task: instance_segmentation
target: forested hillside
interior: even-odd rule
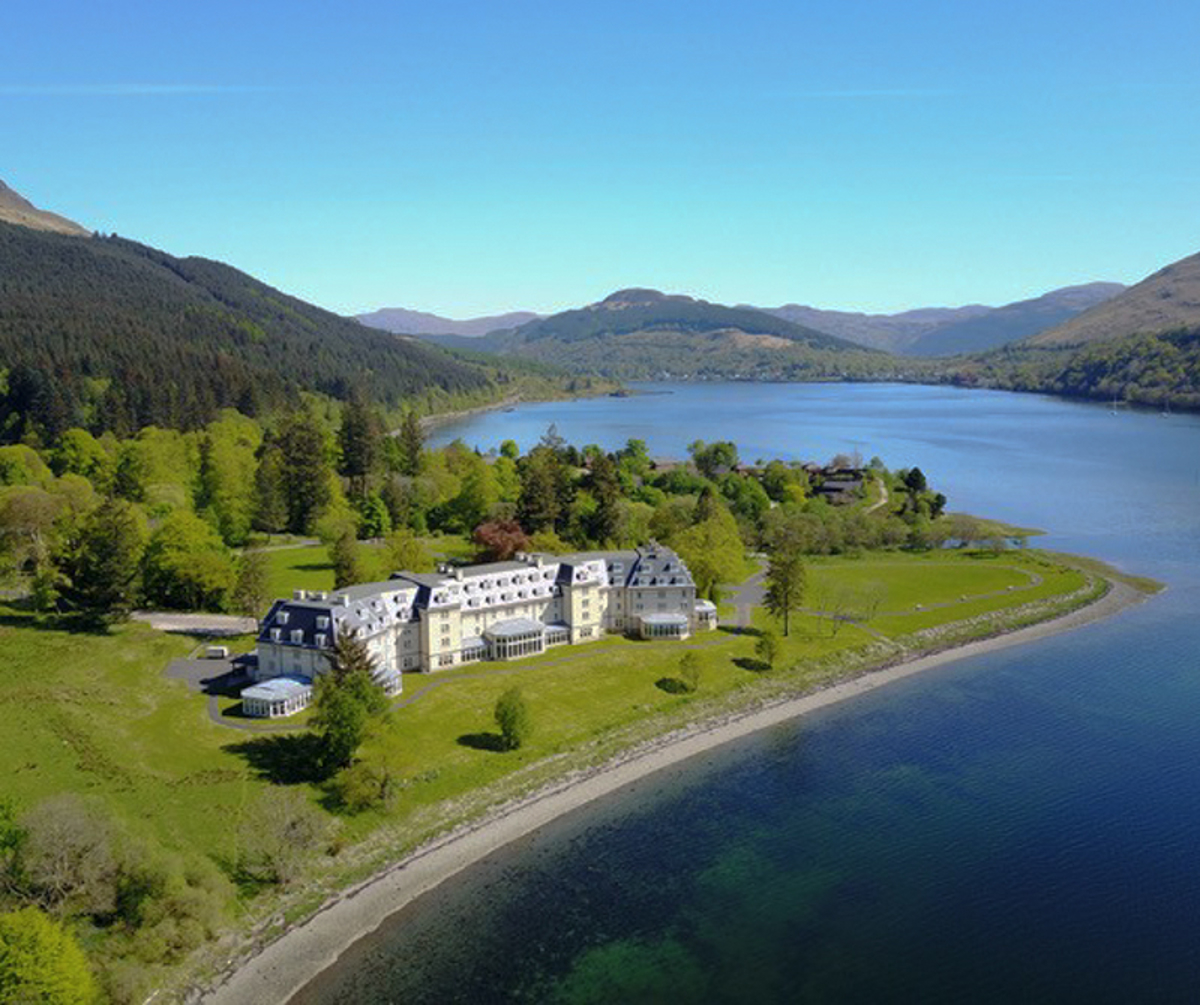
[[[1021,344],[1009,346],[949,365],[942,377],[956,383],[1008,390],[1031,391],[1163,407],[1200,409],[1200,327],[1098,342],[1078,349]]]
[[[179,258],[116,236],[81,238],[0,224],[0,440],[16,440],[33,428],[50,438],[73,426],[127,433],[148,425],[190,429],[207,422],[224,406],[252,415],[297,400],[301,389],[344,399],[354,387],[386,406],[425,393],[456,395],[487,392],[495,370],[454,358],[436,348],[367,328],[280,292],[225,264],[198,258]]]
[[[648,289],[630,289],[616,292],[600,302],[471,340],[453,336],[432,337],[435,343],[536,360],[579,373],[593,373],[616,379],[653,379],[666,376],[688,378],[830,379],[850,375],[869,377],[885,355],[750,308],[735,308]]]

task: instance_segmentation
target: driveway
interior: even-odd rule
[[[193,614],[172,612],[136,611],[131,616],[132,620],[148,624],[154,629],[166,632],[204,636],[221,637],[253,634],[258,631],[258,623],[256,618],[232,615],[210,614]]]

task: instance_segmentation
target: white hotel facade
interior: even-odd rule
[[[506,660],[537,654],[552,646],[584,643],[614,632],[644,638],[683,638],[717,626],[715,605],[696,598],[695,583],[683,561],[671,550],[654,544],[637,550],[554,555],[519,555],[511,561],[461,567],[445,567],[433,574],[398,572],[385,582],[361,584],[335,591],[297,591],[291,600],[277,600],[263,620],[257,642],[257,664],[250,669],[256,684],[242,693],[246,714],[270,716],[289,714],[308,704],[303,688],[329,667],[328,656],[339,633],[351,631],[364,641],[375,660],[377,679],[390,694],[400,692],[404,671],[430,672],[480,660]]]

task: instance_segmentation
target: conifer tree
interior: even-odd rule
[[[139,594],[141,561],[145,546],[145,538],[141,522],[132,505],[124,499],[110,498],[94,511],[85,523],[76,546],[68,560],[67,579],[61,594],[69,606],[80,613],[89,621],[99,624],[123,620],[133,608]]]
[[[293,533],[309,533],[321,512],[329,502],[331,497],[330,478],[332,473],[327,454],[325,438],[314,417],[306,412],[297,412],[286,421],[278,437],[282,466],[282,482],[288,515],[286,528]]]
[[[610,455],[601,452],[596,455],[592,464],[590,476],[590,488],[597,505],[592,520],[592,536],[599,543],[615,540],[619,529],[621,514],[620,502],[621,498],[621,487],[616,464]]]
[[[237,567],[237,577],[232,596],[234,609],[239,613],[249,617],[259,617],[266,608],[270,600],[267,563],[266,555],[260,551],[244,551],[240,557]]]
[[[338,633],[329,656],[330,670],[317,679],[313,727],[321,741],[323,768],[327,775],[347,766],[366,736],[371,719],[383,714],[387,707],[386,696],[374,678],[376,664],[366,644],[352,630]]]
[[[410,408],[405,412],[398,436],[400,457],[400,473],[409,476],[414,476],[419,473],[421,452],[424,444],[424,437],[417,414]]]
[[[288,516],[287,502],[285,494],[282,452],[276,444],[265,441],[254,477],[255,495],[253,523],[254,528],[269,535],[281,531],[286,527]]]
[[[360,548],[353,533],[347,532],[338,537],[330,548],[330,556],[334,571],[335,589],[340,589],[364,581],[365,577]]]
[[[350,495],[358,500],[366,496],[370,477],[375,468],[379,455],[380,428],[377,420],[368,404],[361,394],[356,393],[344,406],[338,437],[340,456],[339,473],[348,480]]]

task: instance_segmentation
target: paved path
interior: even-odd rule
[[[752,625],[752,613],[754,608],[763,605],[765,591],[766,563],[756,559],[757,571],[744,581],[733,588],[727,600],[736,608],[736,627],[743,629],[748,628]]]

